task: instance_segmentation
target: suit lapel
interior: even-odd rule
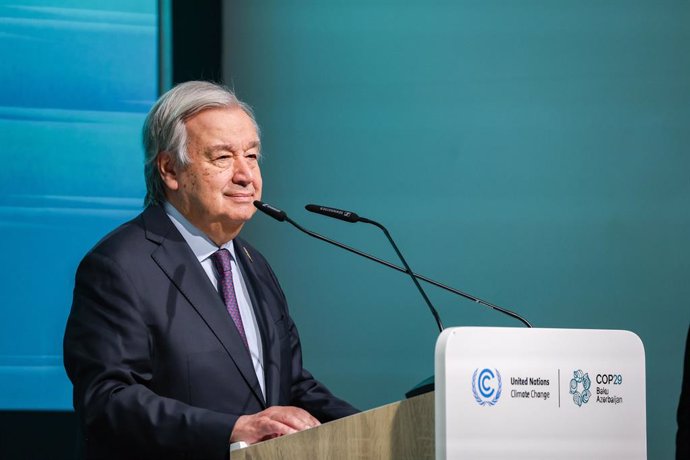
[[[236,255],[247,284],[249,294],[261,333],[263,348],[266,400],[269,406],[278,404],[280,379],[279,373],[280,353],[280,341],[276,334],[276,330],[274,326],[274,319],[270,312],[268,302],[264,294],[267,290],[264,279],[260,274],[263,273],[254,261],[251,248],[246,245],[242,239],[236,238],[234,242]]]
[[[159,247],[152,253],[152,257],[174,285],[198,313],[226,350],[249,386],[259,401],[264,405],[264,400],[251,359],[238,332],[223,303],[191,249],[164,212],[161,207],[150,207],[143,214],[148,239],[160,243]]]

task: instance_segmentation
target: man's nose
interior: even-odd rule
[[[252,170],[248,162],[248,160],[243,157],[239,157],[235,162],[235,166],[233,176],[233,182],[237,184],[246,185],[252,182],[253,176]]]

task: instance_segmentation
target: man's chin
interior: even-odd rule
[[[242,225],[251,219],[256,212],[256,208],[252,205],[251,209],[247,209],[246,212],[235,212],[227,216],[225,220],[228,224],[233,225]]]

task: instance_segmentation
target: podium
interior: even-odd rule
[[[370,459],[385,460],[434,460],[434,392],[419,396],[390,404],[324,424],[318,427],[287,436],[266,441],[232,452],[230,456],[232,460],[289,459],[316,459],[343,460],[356,458],[362,460]]]
[[[459,327],[445,330],[438,338],[435,355],[436,390],[435,402],[436,459],[481,459],[485,460],[541,458],[556,459],[646,459],[646,402],[644,349],[640,338],[631,332],[618,330],[485,328],[473,327]]]
[[[436,391],[340,419],[303,432],[267,441],[232,452],[232,460],[285,459],[378,459],[415,460],[535,458],[564,459],[646,459],[646,401],[644,348],[638,336],[628,331],[596,330],[492,328],[461,327],[446,329],[438,338],[435,355]]]

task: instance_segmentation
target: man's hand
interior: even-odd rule
[[[273,406],[261,412],[250,415],[244,415],[239,417],[231,434],[230,441],[234,442],[242,441],[252,444],[269,439],[287,434],[290,434],[320,425],[319,421],[303,409],[290,406]]]

